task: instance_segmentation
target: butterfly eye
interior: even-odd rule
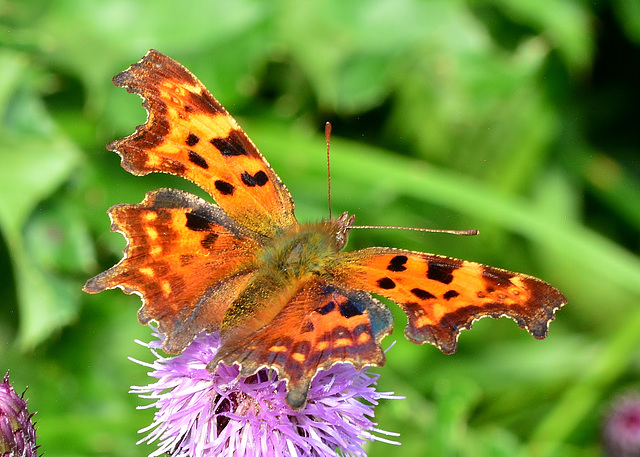
[[[347,243],[348,235],[346,231],[342,231],[337,233],[336,234],[336,245],[338,250],[341,250],[346,244]]]
[[[344,212],[340,217],[334,220],[330,221],[331,227],[335,234],[335,242],[337,250],[341,250],[346,244],[348,239],[348,232],[353,224],[355,220],[355,215],[349,216],[348,212]]]

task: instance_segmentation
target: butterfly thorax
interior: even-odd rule
[[[259,267],[252,279],[227,310],[222,321],[221,328],[222,336],[235,339],[256,330],[272,320],[286,305],[302,286],[315,276],[326,276],[325,268],[330,261],[346,244],[348,230],[355,218],[344,213],[341,217],[313,224],[297,225],[282,232],[265,244],[257,255],[256,263]]]
[[[355,217],[350,217],[345,212],[340,218],[328,220],[313,224],[298,225],[280,234],[264,247],[258,256],[258,261],[264,273],[281,277],[283,281],[287,281],[304,278],[310,274],[321,274],[327,260],[343,248],[346,243],[349,226],[353,223]]]

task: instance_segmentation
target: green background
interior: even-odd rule
[[[401,452],[405,456],[599,456],[600,424],[612,397],[638,386],[640,361],[640,263],[637,256],[640,226],[640,136],[638,129],[640,98],[640,4],[635,0],[599,1],[543,0],[202,1],[0,0],[0,288],[0,374],[8,369],[19,393],[24,389],[38,421],[40,450],[47,456],[146,456],[155,447],[135,446],[136,431],[151,422],[153,412],[134,409],[145,402],[127,393],[129,386],[147,384],[146,369],[127,360],[128,355],[149,362],[152,356],[133,339],[149,341],[149,330],[137,323],[138,297],[111,291],[92,297],[79,291],[86,279],[118,261],[125,243],[121,235],[110,233],[106,210],[116,202],[139,202],[148,190],[166,186],[195,191],[191,184],[167,175],[133,177],[120,167],[118,155],[104,150],[105,143],[129,134],[146,118],[138,97],[112,85],[110,79],[155,47],[189,67],[243,126],[293,193],[300,221],[315,221],[327,216],[324,122],[332,121],[332,200],[334,212],[356,213],[358,223],[455,229],[479,228],[480,236],[468,237],[385,230],[353,231],[348,249],[374,245],[388,245],[460,257],[539,276],[563,290],[570,303],[557,314],[548,339],[538,342],[509,320],[483,320],[461,335],[458,354],[445,356],[432,346],[416,346],[403,339],[404,316],[393,306],[397,330],[384,344],[397,340],[380,378],[380,386],[407,399],[383,403],[375,412],[381,429],[401,432],[402,450],[379,442],[368,447],[372,457]]]

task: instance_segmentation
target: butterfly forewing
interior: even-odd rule
[[[194,75],[178,63],[157,51],[151,50],[141,61],[114,77],[114,83],[142,96],[148,113],[148,120],[129,137],[112,142],[108,147],[121,155],[124,167],[133,174],[142,175],[152,172],[165,172],[187,178],[209,193],[231,218],[240,224],[264,235],[272,235],[279,230],[296,224],[292,199],[287,189],[255,146],[234,120]]]
[[[532,277],[472,262],[437,255],[390,248],[367,248],[360,251],[341,253],[328,269],[337,280],[348,286],[381,295],[399,304],[408,316],[407,337],[417,343],[430,342],[446,353],[455,353],[459,331],[470,328],[474,320],[485,316],[496,317],[507,316],[513,319],[537,338],[544,338],[547,334],[549,322],[553,320],[555,311],[566,303],[565,297],[556,289],[544,282]]]

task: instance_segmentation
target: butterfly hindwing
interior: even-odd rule
[[[139,320],[145,324],[152,320],[158,321],[160,331],[167,336],[164,347],[169,352],[180,352],[201,330],[216,331],[227,307],[253,275],[253,256],[261,242],[259,236],[239,226],[218,207],[188,193],[173,189],[160,189],[148,193],[142,203],[133,205],[122,204],[112,207],[109,212],[112,222],[112,230],[122,232],[128,241],[125,256],[117,265],[89,280],[83,290],[95,294],[106,289],[118,287],[129,293],[139,294],[143,299],[143,305],[139,312]]]
[[[408,339],[420,344],[426,342],[433,344],[446,353],[455,353],[459,331],[470,328],[474,320],[485,316],[494,317],[509,316],[538,339],[547,336],[549,322],[553,320],[555,311],[567,302],[565,297],[555,288],[536,278],[476,263],[438,255],[391,248],[368,248],[359,251],[340,253],[327,269],[339,281],[347,286],[384,296],[400,305],[408,316],[408,323],[405,333]]]
[[[148,112],[148,120],[129,137],[109,143],[108,148],[119,153],[124,167],[133,174],[142,175],[154,172],[165,172],[187,178],[209,193],[231,218],[240,224],[264,235],[271,235],[279,230],[296,224],[293,201],[287,189],[255,146],[229,114],[194,75],[179,63],[152,49],[142,60],[114,77],[114,83],[140,95]]]
[[[328,369],[336,363],[349,362],[357,369],[368,365],[384,365],[384,353],[380,345],[382,338],[391,332],[393,321],[389,309],[367,293],[333,285],[317,278],[304,284],[278,315],[260,330],[249,337],[236,340],[228,338],[221,332],[223,345],[210,365],[213,369],[220,361],[229,365],[240,363],[242,376],[250,375],[266,365],[278,370],[280,378],[287,380],[287,402],[295,409],[301,408],[305,403],[310,382],[320,369]]]

